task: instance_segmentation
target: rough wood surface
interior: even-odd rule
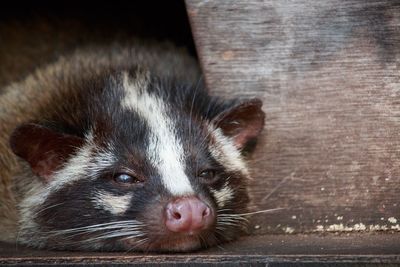
[[[221,247],[214,248],[193,253],[179,254],[125,253],[79,252],[53,251],[42,251],[19,247],[14,247],[4,243],[0,243],[0,266],[15,264],[19,266],[44,265],[62,266],[81,265],[122,266],[136,265],[145,266],[188,266],[322,266],[371,266],[395,266],[400,263],[400,252],[399,235],[382,234],[320,235],[313,234],[311,235],[278,235],[246,237],[237,242],[225,244]]]
[[[251,209],[258,210],[281,207],[287,208],[274,213],[254,216],[252,221],[254,234],[340,231],[400,231],[400,211],[399,197],[400,189],[400,6],[398,1],[331,0],[313,1],[304,0],[286,1],[211,1],[185,0],[207,84],[213,92],[224,96],[261,97],[264,102],[264,109],[267,115],[265,130],[251,163],[255,179],[249,183],[252,197]]]

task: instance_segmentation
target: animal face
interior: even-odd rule
[[[31,189],[25,195],[20,205],[20,239],[24,244],[56,249],[105,250],[186,251],[209,246],[236,238],[244,229],[245,220],[240,214],[245,211],[247,202],[246,183],[248,172],[241,153],[250,142],[256,138],[263,126],[264,117],[259,100],[239,101],[224,101],[209,96],[200,85],[189,86],[151,76],[148,72],[122,72],[111,75],[101,83],[92,83],[84,90],[76,91],[70,102],[66,96],[44,122],[26,123],[17,128],[11,138],[11,145],[14,153],[26,161],[30,169],[30,173],[21,178],[33,180]]]

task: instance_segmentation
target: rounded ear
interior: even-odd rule
[[[28,123],[20,126],[15,129],[10,138],[10,145],[13,152],[18,156],[28,162],[33,172],[44,180],[44,182],[49,182],[53,173],[58,170],[70,155],[79,147],[84,144],[84,139],[71,135],[60,133],[46,127],[33,123]]]
[[[251,99],[249,100],[240,102],[240,103],[222,112],[212,121],[217,127],[221,129],[223,133],[234,141],[234,145],[241,151],[247,150],[247,146],[254,144],[262,130],[264,125],[265,114],[262,110],[262,101],[259,99]]]

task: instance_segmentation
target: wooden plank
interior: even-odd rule
[[[196,252],[182,254],[128,253],[77,252],[59,251],[42,251],[8,245],[0,242],[0,265],[15,264],[19,266],[34,264],[61,265],[85,265],[89,264],[125,266],[134,264],[152,266],[160,263],[175,266],[253,266],[283,266],[279,264],[289,264],[286,266],[302,266],[313,263],[324,264],[336,266],[348,266],[353,263],[372,263],[391,264],[400,263],[400,252],[399,235],[380,234],[322,235],[314,234],[310,235],[277,235],[245,237],[238,241],[215,248]]]
[[[260,214],[252,217],[253,234],[340,231],[399,231],[400,209],[398,198],[400,191],[400,56],[400,10],[398,1],[327,0],[317,1],[276,1],[270,0],[254,1],[210,1],[186,0],[187,7],[206,80],[210,90],[219,95],[249,97],[257,96],[263,99],[266,115],[266,126],[251,164],[255,179],[250,182],[251,210],[259,210],[281,207],[287,208],[272,214]]]

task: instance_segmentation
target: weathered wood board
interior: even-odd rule
[[[46,251],[42,251],[8,245],[0,242],[0,266],[22,266],[42,265],[53,266],[79,266],[84,265],[97,266],[130,266],[134,265],[145,266],[268,266],[341,266],[345,267],[352,266],[397,266],[400,262],[400,245],[397,238],[389,234],[355,234],[348,235],[328,235],[322,236],[314,234],[310,235],[278,235],[245,237],[236,242],[196,252],[171,254],[122,252],[107,253],[101,252]]]
[[[266,126],[251,164],[255,179],[250,181],[251,209],[258,210],[281,207],[286,209],[268,214],[254,216],[252,220],[254,234],[341,231],[400,231],[400,3],[396,1],[332,0],[310,1],[306,0],[282,1],[265,0],[261,1],[211,1],[185,0],[206,82],[212,92],[225,96],[260,97],[263,101],[266,114]]]

